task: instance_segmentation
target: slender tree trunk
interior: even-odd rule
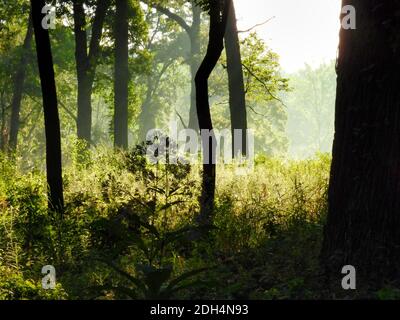
[[[155,95],[158,91],[161,80],[163,76],[168,69],[172,65],[173,61],[165,62],[161,70],[156,78],[149,76],[147,78],[147,88],[146,97],[141,109],[139,117],[139,139],[141,142],[146,141],[146,136],[149,130],[155,129],[156,123],[156,115],[159,110],[155,110],[153,99]]]
[[[45,0],[31,0],[31,7],[33,26],[35,36],[38,65],[42,91],[45,125],[46,147],[46,158],[47,180],[49,191],[49,209],[62,214],[64,206],[63,194],[62,171],[61,143],[60,132],[60,126],[57,101],[57,97],[55,79],[49,34],[48,30],[42,28],[42,20],[44,16],[41,12],[45,4]]]
[[[397,14],[400,10],[400,4],[394,0],[378,1],[372,0],[345,0],[342,5],[353,5],[357,11],[357,30],[341,30],[339,53],[337,64],[337,87],[335,133],[329,193],[329,207],[322,252],[323,264],[329,274],[338,274],[343,266],[349,264],[355,267],[359,275],[367,277],[373,283],[379,285],[380,280],[398,277],[400,269],[400,171],[400,91],[398,87],[400,80],[400,39],[398,30],[400,26]]]
[[[156,125],[155,116],[155,110],[153,110],[153,96],[154,92],[153,85],[153,81],[154,79],[150,76],[148,76],[147,83],[147,89],[145,101],[143,102],[141,110],[139,117],[139,142],[146,142],[146,137],[149,130],[154,129]]]
[[[128,57],[129,59],[128,50],[128,18],[127,14],[128,10],[128,3],[124,0],[116,0],[116,8],[115,25],[114,29],[115,33],[115,67],[114,90],[115,116],[114,114],[114,144],[116,148],[127,149],[128,147],[128,94],[129,72]]]
[[[6,105],[4,99],[5,91],[3,88],[0,93],[0,98],[1,114],[1,118],[0,137],[0,151],[6,151],[6,146],[9,139],[8,138],[7,130],[6,126],[7,122],[6,113]]]
[[[16,72],[14,79],[14,90],[12,99],[11,110],[10,135],[9,146],[10,150],[15,150],[17,146],[20,121],[20,113],[21,103],[26,71],[29,51],[33,35],[32,19],[30,13],[29,17],[28,26],[21,53],[21,59]]]
[[[92,143],[91,142],[92,112],[92,106],[91,99],[96,68],[98,63],[98,58],[100,54],[100,42],[102,35],[104,22],[107,10],[110,5],[110,0],[101,0],[97,1],[96,11],[92,27],[92,35],[88,49],[86,26],[86,16],[83,4],[83,0],[73,0],[74,16],[75,50],[76,65],[78,84],[78,96],[77,101],[78,105],[77,120],[77,136],[88,144]]]
[[[232,0],[227,0],[230,2],[230,6],[225,37],[225,42],[227,62],[227,69],[229,84],[229,104],[231,121],[232,139],[232,147],[233,157],[236,157],[239,153],[243,155],[247,155],[247,115],[245,95],[245,90],[240,45],[238,34],[235,8]],[[240,137],[241,141],[236,141],[235,130],[240,130]]]
[[[199,126],[202,133],[203,155],[202,189],[200,199],[200,213],[197,218],[198,224],[207,225],[211,224],[213,215],[214,205],[216,178],[216,167],[215,163],[216,149],[215,136],[213,133],[213,126],[211,116],[209,100],[208,80],[220,57],[224,48],[223,41],[226,27],[226,23],[229,7],[229,2],[222,0],[210,0],[210,8],[209,12],[210,18],[209,41],[206,55],[201,64],[195,78],[196,90],[197,113],[199,121]],[[210,131],[211,137],[206,139],[204,138]]]
[[[189,35],[191,47],[190,67],[191,79],[191,102],[190,107],[188,128],[198,131],[199,127],[196,106],[196,90],[195,79],[200,63],[200,57],[201,51],[200,38],[201,16],[202,9],[194,3],[192,4],[193,20],[192,25],[190,29]]]
[[[78,98],[77,127],[77,134],[78,138],[90,143],[91,137],[92,112],[91,101],[91,83],[89,83],[89,73],[88,75],[89,68],[87,39],[86,28],[86,16],[84,11],[83,0],[75,0],[73,5],[74,11],[74,22],[75,44],[75,55],[77,72],[78,88]]]
[[[195,77],[200,64],[201,45],[200,44],[201,36],[200,32],[201,24],[201,15],[202,11],[201,7],[196,4],[196,1],[192,0],[191,2],[192,6],[192,25],[188,25],[183,18],[172,12],[161,5],[157,4],[153,4],[153,7],[173,20],[183,28],[187,33],[190,39],[191,49],[191,56],[189,60],[189,63],[191,75],[191,91],[190,102],[189,119],[188,128],[198,131],[199,127],[198,122],[196,106],[196,94]],[[149,2],[143,1],[147,4]]]

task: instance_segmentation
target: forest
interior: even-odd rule
[[[254,21],[246,31],[240,25],[238,0],[18,0],[0,2],[0,300],[273,300],[400,299],[400,92],[395,86],[400,77],[400,4],[395,0],[338,0],[338,48],[335,59],[289,71],[282,68],[280,56],[258,29],[270,27],[271,15],[265,11],[265,21]]]

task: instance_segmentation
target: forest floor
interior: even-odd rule
[[[18,159],[12,163],[4,157],[0,158],[1,173],[0,182],[0,299],[7,299],[206,299],[324,299],[349,298],[345,293],[337,293],[324,287],[319,262],[319,255],[326,211],[330,156],[318,155],[313,159],[300,161],[276,159],[258,156],[253,170],[244,175],[236,175],[233,167],[219,165],[218,170],[214,227],[202,238],[197,237],[200,230],[191,223],[198,208],[199,168],[187,165],[148,165],[140,148],[128,153],[118,154],[102,149],[86,155],[85,161],[71,157],[64,166],[64,189],[66,206],[64,216],[48,212],[44,172],[32,169],[39,164]],[[52,290],[43,290],[41,268],[46,265],[54,265],[56,272],[56,287]],[[399,298],[397,289],[386,288],[368,294],[368,298]]]

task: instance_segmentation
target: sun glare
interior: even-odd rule
[[[258,33],[267,43],[272,49],[280,55],[282,67],[286,72],[293,72],[303,67],[306,63],[316,67],[321,63],[335,59],[338,45],[340,22],[339,18],[341,1],[335,0],[235,0],[239,29],[246,30],[257,24],[262,23],[270,19],[267,23],[255,28]]]

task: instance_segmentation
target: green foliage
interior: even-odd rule
[[[252,33],[241,41],[241,49],[248,121],[248,128],[251,128],[255,137],[255,149],[256,153],[262,153],[271,156],[281,156],[286,154],[288,144],[288,140],[286,136],[287,110],[281,99],[283,95],[289,91],[289,80],[282,76],[279,63],[279,56],[269,48],[265,42],[255,33]],[[227,83],[226,60],[225,54],[221,59],[220,63],[214,71],[210,80],[210,93],[213,103],[212,115],[215,127],[219,129],[230,128],[230,117],[228,105],[229,101],[229,96]]]
[[[335,100],[336,84],[335,61],[331,61],[316,68],[306,65],[305,68],[290,76],[291,84],[293,91],[287,96],[285,100],[288,106],[288,111],[289,115],[287,131],[291,143],[290,154],[299,157],[306,157],[316,152],[331,152],[334,130],[334,120]]]
[[[59,300],[66,299],[67,295],[60,284],[57,284],[55,289],[51,290],[43,290],[40,280],[34,281],[29,279],[25,279],[21,273],[10,272],[10,271],[0,265],[0,299],[3,300]]]
[[[218,181],[215,217],[215,227],[206,239],[194,241],[198,231],[192,221],[198,210],[199,171],[195,166],[148,164],[144,155],[145,146],[140,146],[128,153],[116,153],[105,148],[98,148],[91,153],[86,164],[70,162],[64,169],[66,211],[62,221],[48,214],[46,208],[45,177],[39,173],[34,174],[20,171],[19,160],[12,166],[5,157],[1,163],[4,173],[0,178],[0,233],[0,267],[8,271],[2,272],[0,294],[7,299],[50,299],[67,298],[133,299],[204,298],[211,299],[252,298],[271,299],[316,297],[321,294],[318,284],[318,259],[323,219],[326,209],[326,191],[330,161],[329,156],[321,155],[312,160],[285,162],[264,156],[257,157],[255,170],[247,176],[237,176],[231,166],[219,166],[220,177]],[[41,269],[46,263],[56,266],[58,290],[46,291],[40,289]]]

